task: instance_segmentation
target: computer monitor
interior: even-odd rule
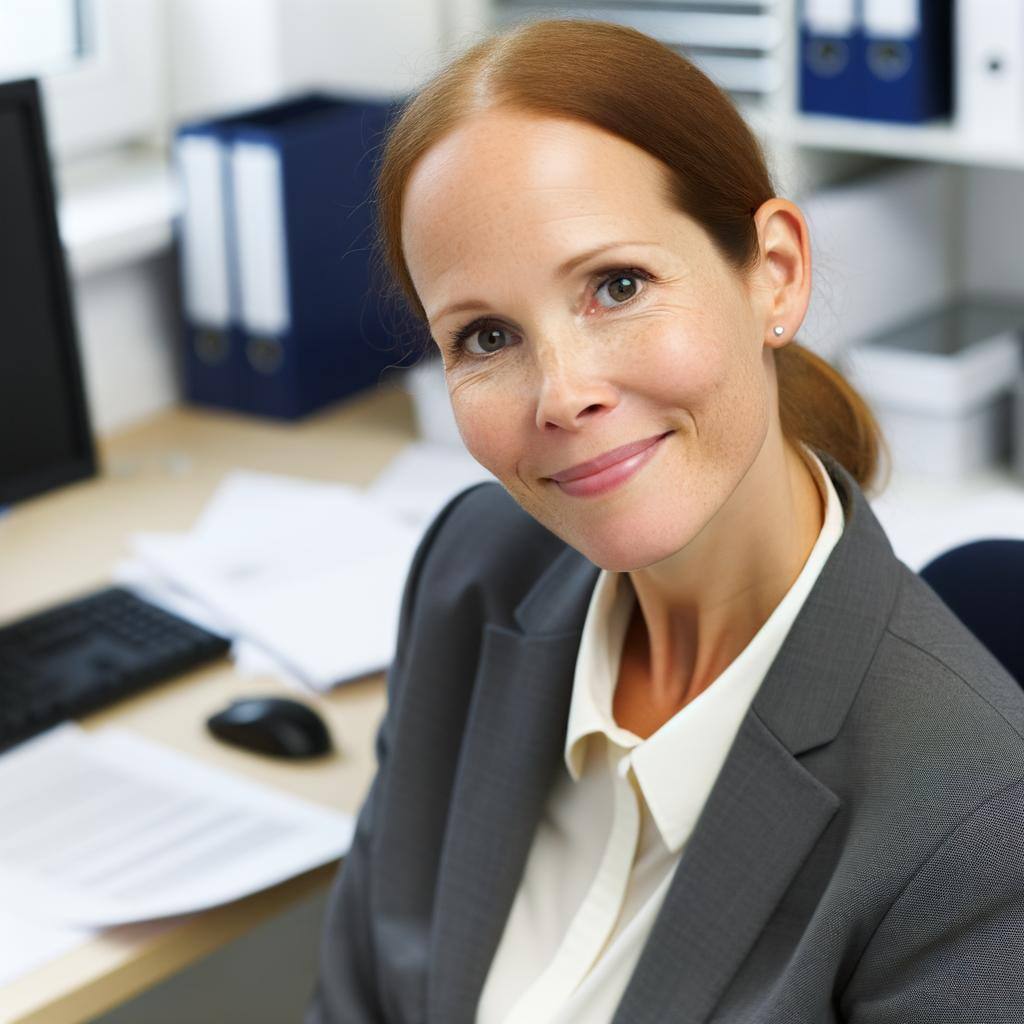
[[[96,463],[83,385],[76,333],[56,215],[55,195],[45,138],[39,90],[35,79],[0,83],[0,507],[95,473]]]

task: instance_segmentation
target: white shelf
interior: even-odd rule
[[[891,157],[1024,170],[1024,138],[1002,142],[981,138],[971,138],[950,122],[936,122],[919,126],[858,120],[847,118],[796,113],[792,115],[766,119],[764,123],[766,130],[776,133],[789,144],[836,151],[866,153]]]
[[[165,154],[156,151],[129,155],[119,154],[97,161],[96,165],[81,163],[62,170],[59,191],[58,218],[61,237],[68,255],[70,269],[75,276],[89,275],[165,252],[172,243],[172,222],[179,200],[172,170]]]
[[[828,152],[873,155],[896,159],[917,160],[970,166],[1024,170],[1024,134],[1018,139],[994,140],[971,136],[951,121],[937,121],[921,125],[913,125],[793,112],[780,103],[773,105],[739,104],[741,113],[754,130],[768,143]]]

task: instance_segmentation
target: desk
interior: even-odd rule
[[[337,405],[292,426],[218,411],[178,407],[99,443],[101,475],[20,504],[0,521],[0,623],[108,582],[115,563],[129,554],[127,538],[135,530],[189,530],[226,472],[239,467],[364,486],[415,434],[411,399],[393,383]],[[304,696],[329,722],[339,750],[317,763],[282,763],[225,746],[205,733],[204,718],[236,696],[253,692],[295,692],[272,678],[242,678],[226,659],[150,689],[81,721],[87,730],[115,723],[203,760],[349,814],[359,808],[374,771],[373,738],[384,704],[383,674],[343,686],[329,694]],[[117,927],[0,990],[3,1021],[13,1024],[71,1024],[87,1020],[123,1002],[330,883],[338,869],[336,861],[235,903],[163,922]]]

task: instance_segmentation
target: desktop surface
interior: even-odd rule
[[[291,425],[224,412],[180,406],[99,442],[100,475],[17,504],[0,521],[0,623],[69,599],[72,594],[109,583],[115,564],[129,555],[128,538],[135,530],[185,530],[191,527],[226,472],[240,467],[364,486],[415,436],[411,399],[396,386],[383,385]],[[87,730],[115,724],[205,761],[346,813],[356,813],[375,771],[373,741],[385,701],[383,673],[339,687],[327,694],[298,693],[272,676],[243,677],[229,662],[222,661],[160,684],[80,721]],[[70,1024],[88,1020],[126,1000],[330,883],[338,867],[334,862],[232,904],[170,920],[114,928],[0,990],[0,1018],[7,1024]],[[233,700],[255,693],[301,697],[325,717],[337,749],[320,760],[280,762],[222,744],[208,733],[204,720]]]

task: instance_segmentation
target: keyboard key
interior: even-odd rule
[[[84,714],[119,698],[224,655],[230,646],[230,641],[151,604],[122,587],[108,587],[0,627],[0,749],[69,718]]]

